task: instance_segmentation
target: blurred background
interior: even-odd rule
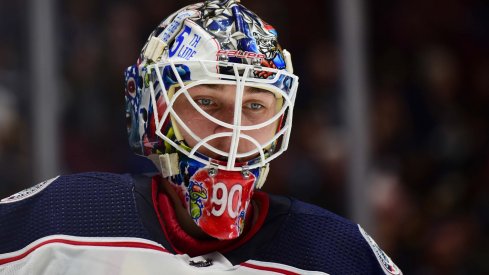
[[[362,196],[369,211],[367,230],[406,274],[489,274],[489,6],[486,1],[458,0],[432,1],[428,0],[394,1],[378,0],[364,3],[360,23],[364,41],[360,44],[365,60],[365,109],[363,114],[367,146],[362,158],[366,159]],[[159,0],[121,1],[72,0],[52,1],[52,33],[49,37],[55,54],[52,58],[54,75],[47,76],[57,89],[54,97],[39,97],[39,64],[31,61],[44,55],[37,52],[36,24],[32,3],[45,1],[0,0],[0,199],[45,179],[63,174],[87,171],[138,172],[149,166],[131,154],[126,141],[122,69],[134,63],[149,34],[157,24],[172,12],[193,1]],[[347,117],[351,110],[345,109],[345,53],[338,1],[310,0],[301,5],[291,0],[250,1],[241,1],[278,30],[281,44],[292,53],[295,71],[300,80],[294,119],[294,128],[288,152],[272,163],[271,174],[264,188],[272,193],[289,194],[353,219],[352,206],[358,198],[351,196],[352,139]],[[55,129],[39,125],[39,113],[54,113]],[[55,136],[40,137],[45,131],[54,132]],[[47,161],[52,170],[40,169]],[[38,158],[41,151],[52,158]]]

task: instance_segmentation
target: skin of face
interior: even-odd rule
[[[203,111],[217,119],[229,124],[234,124],[234,116],[236,92],[236,85],[205,84],[192,87],[187,90],[191,98]],[[272,92],[252,87],[245,87],[243,92],[241,126],[247,126],[256,125],[270,119],[277,113],[279,101]],[[223,126],[215,123],[204,116],[192,106],[187,97],[182,93],[175,101],[173,108],[177,114],[198,137],[203,138],[213,134],[225,132],[232,132],[232,129]],[[242,133],[254,138],[258,143],[263,144],[270,140],[276,132],[278,123],[278,119],[260,129],[242,131]],[[221,137],[209,141],[210,145],[225,152],[229,152],[231,144],[231,137]],[[252,142],[240,137],[238,147],[238,153],[248,152],[257,148]],[[197,143],[195,139],[179,125],[177,125],[180,132],[187,145],[193,148]],[[198,149],[198,151],[209,157],[216,159],[224,158],[203,146]],[[240,161],[256,157],[258,153],[245,159],[240,159]]]

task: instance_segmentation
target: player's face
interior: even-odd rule
[[[211,116],[221,121],[231,125],[252,126],[268,121],[274,117],[281,108],[281,100],[276,97],[274,93],[261,89],[249,87],[245,87],[243,93],[243,98],[241,104],[241,119],[240,123],[234,111],[238,109],[235,103],[236,97],[236,85],[213,85],[200,85],[188,89],[189,94],[198,107]],[[203,115],[193,106],[185,95],[181,94],[175,101],[173,108],[178,115],[195,134],[202,139],[214,134],[223,133],[232,133],[233,129],[216,123],[210,120]],[[265,144],[275,135],[280,117],[279,115],[274,121],[260,128],[251,130],[242,130],[240,133],[248,136],[254,139],[260,144]],[[229,152],[231,147],[232,139],[229,135],[225,137],[220,137],[210,140],[208,144],[223,152]],[[241,137],[238,144],[237,153],[245,153],[253,150],[257,148],[251,141],[245,138]],[[178,124],[181,135],[189,146],[193,148],[198,142],[186,131]],[[198,151],[212,158],[218,159],[223,158],[202,145],[198,150]],[[241,161],[256,157],[257,153],[249,157],[241,159]]]

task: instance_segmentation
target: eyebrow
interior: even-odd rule
[[[200,85],[210,89],[223,89],[221,88],[225,85],[221,84],[202,84]]]
[[[252,93],[261,93],[268,92],[266,93],[271,93],[273,92],[263,89],[254,87],[250,87],[250,89],[248,91]]]
[[[271,91],[255,87],[252,87],[248,86],[249,89],[247,91],[248,93],[255,94],[265,94],[269,93],[273,95],[275,94]],[[202,84],[200,85],[204,86],[209,89],[216,90],[222,90],[225,85],[230,85],[228,84]]]

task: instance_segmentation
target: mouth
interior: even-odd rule
[[[236,167],[240,167],[248,165],[260,155],[258,154],[254,154],[254,155],[244,158],[236,158],[234,166]],[[229,158],[227,157],[221,156],[218,156],[214,157],[209,157],[209,160],[214,163],[218,165],[226,166],[228,164]]]

